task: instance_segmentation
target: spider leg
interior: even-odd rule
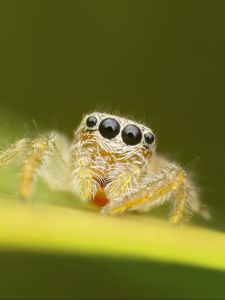
[[[194,199],[195,193],[192,192],[193,187],[191,186],[189,181],[186,177],[185,171],[181,167],[174,164],[167,164],[164,168],[160,169],[159,173],[148,174],[144,180],[139,192],[125,198],[121,201],[116,202],[116,201],[112,202],[103,208],[102,212],[112,215],[122,214],[123,213],[134,210],[148,210],[155,206],[158,206],[169,200],[173,201],[174,207],[170,215],[170,222],[176,225],[181,223],[194,209],[195,197]]]
[[[63,134],[55,133],[51,135],[55,138],[51,141],[50,150],[47,154],[47,159],[45,159],[44,165],[39,174],[44,180],[48,185],[51,188],[55,190],[66,191],[70,191],[70,165],[69,167],[70,161],[70,144],[67,138]]]
[[[5,166],[19,159],[21,162],[20,181],[19,192],[21,198],[26,199],[32,195],[32,186],[37,174],[38,175],[42,176],[49,186],[56,188],[63,189],[68,186],[69,179],[66,187],[65,183],[69,176],[68,167],[69,147],[62,135],[55,133],[50,133],[50,134],[31,139],[24,138],[16,142],[10,146],[6,150],[0,151],[0,166]]]
[[[139,178],[140,178],[142,169],[140,168],[142,167],[137,165],[131,166],[125,164],[123,165],[116,164],[112,169],[110,173],[106,179],[109,183],[106,186],[105,191],[108,199],[114,201],[118,201],[131,194],[137,191]]]
[[[58,190],[70,190],[70,171],[69,167],[70,151],[70,145],[66,137],[56,132],[52,132],[46,136],[39,137],[33,140],[32,140],[30,149],[27,152],[25,159],[22,165],[20,179],[20,196],[25,199],[31,196],[32,190],[32,185],[37,174],[38,175],[43,178],[48,185],[53,189]]]
[[[20,178],[20,182],[19,193],[21,197],[21,198],[26,199],[30,197],[32,193],[32,185],[37,174],[41,167],[48,158],[49,155],[53,148],[53,141],[52,136],[47,136],[49,137],[39,137],[32,140],[28,149],[26,153],[24,161],[23,160],[21,169]]]
[[[22,154],[23,156],[29,146],[30,142],[30,139],[25,138],[16,142],[10,146],[9,147],[8,149],[0,151],[0,167],[5,166],[15,161],[16,159],[21,158]]]
[[[76,159],[73,158],[72,163],[72,177],[71,181],[72,185],[72,191],[80,195],[82,200],[86,202],[90,200],[96,193],[99,185],[94,177],[94,174],[96,174],[91,167],[91,164],[89,160],[85,155],[80,153]]]

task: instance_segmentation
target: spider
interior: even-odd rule
[[[56,132],[51,132],[46,135],[41,135],[33,139],[25,138],[16,142],[0,153],[0,166],[7,165],[19,159],[21,163],[20,182],[19,193],[21,198],[26,199],[31,196],[33,184],[37,175],[41,176],[51,188],[59,190],[66,190],[78,194],[82,201],[92,201],[101,208],[101,213],[109,215],[118,215],[134,211],[147,211],[168,201],[172,202],[173,206],[169,218],[172,224],[181,224],[193,211],[207,218],[207,212],[203,209],[194,186],[184,170],[176,163],[170,162],[155,152],[156,146],[155,135],[151,129],[143,125],[125,118],[104,113],[94,112],[84,117],[75,133],[71,144],[66,137]]]

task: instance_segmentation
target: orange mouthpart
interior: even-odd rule
[[[93,201],[94,204],[98,206],[105,206],[109,201],[106,196],[104,191],[101,189],[99,189],[95,195],[92,201]]]

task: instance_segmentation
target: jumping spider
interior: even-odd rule
[[[153,207],[158,206],[169,200],[173,202],[173,208],[170,214],[170,223],[179,224],[192,212],[199,213],[206,217],[208,213],[202,208],[195,189],[185,172],[178,164],[168,161],[155,153],[156,144],[154,135],[151,129],[128,119],[104,113],[95,112],[84,117],[79,127],[75,132],[72,144],[61,134],[53,132],[33,139],[25,138],[18,141],[5,150],[0,152],[0,166],[6,165],[18,159],[22,162],[20,177],[20,186],[19,193],[21,197],[25,199],[31,196],[33,183],[36,175],[40,176],[53,188],[59,190],[66,190],[78,194],[83,201],[91,201],[100,206],[102,214],[117,215],[131,211],[148,211]]]

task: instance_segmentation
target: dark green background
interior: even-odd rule
[[[35,253],[14,253],[2,251],[0,258],[1,269],[0,276],[1,282],[5,284],[0,284],[0,297],[4,299],[8,298],[13,299],[20,297],[20,299],[127,299],[188,299],[192,298],[197,299],[224,299],[225,292],[224,287],[224,281],[225,277],[224,272],[172,264],[162,264],[155,262],[149,262],[132,259],[126,259],[94,258],[82,256],[63,256],[51,254],[51,255]],[[16,270],[21,270],[21,276],[13,276]]]
[[[225,230],[224,164],[225,146],[224,138],[225,62],[225,1],[169,1],[165,0],[145,1],[122,0],[106,1],[46,1],[0,0],[0,109],[22,119],[24,123],[30,124],[33,118],[41,129],[54,128],[62,131],[71,136],[74,129],[78,124],[83,114],[96,109],[115,111],[146,121],[158,135],[159,150],[195,173],[197,181],[202,192],[202,200],[211,210],[213,218],[209,226]]]

